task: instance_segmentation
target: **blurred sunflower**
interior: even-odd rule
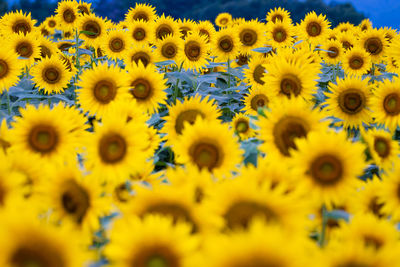
[[[371,67],[371,58],[369,54],[363,49],[357,46],[356,46],[348,50],[347,50],[343,56],[342,61],[342,66],[345,72],[349,75],[361,76],[367,72]]]
[[[60,25],[64,32],[65,31],[70,31],[75,30],[79,16],[78,11],[78,6],[76,2],[71,0],[65,0],[58,2],[58,5],[56,11],[55,19],[59,25]]]
[[[269,93],[267,89],[263,87],[262,88],[258,88],[250,89],[249,93],[244,97],[243,101],[245,105],[243,109],[245,112],[245,114],[256,116],[258,115],[258,110],[267,108],[270,102]]]
[[[105,20],[93,14],[89,14],[91,15],[80,16],[77,22],[78,30],[83,32],[84,33],[80,35],[83,40],[84,40],[86,45],[91,46],[97,48],[102,39],[107,33],[107,25]]]
[[[178,23],[171,17],[170,16],[166,17],[163,15],[159,17],[158,17],[155,23],[152,34],[154,38],[154,40],[161,40],[167,36],[167,35],[171,35],[180,37],[181,34],[179,28]]]
[[[243,71],[246,79],[245,81],[247,85],[250,85],[252,89],[259,89],[263,88],[265,83],[262,78],[265,76],[265,65],[269,62],[269,58],[261,55],[256,55],[251,58],[247,68]]]
[[[206,37],[206,42],[209,43],[213,41],[216,33],[216,31],[213,24],[209,21],[198,21],[197,24],[196,24],[193,32],[198,32],[199,35],[202,35]]]
[[[323,60],[327,63],[335,65],[340,63],[343,55],[344,51],[343,47],[340,41],[336,40],[327,40],[323,43],[321,48],[327,51],[320,51],[320,54]]]
[[[22,70],[23,64],[18,58],[18,54],[12,51],[8,51],[4,49],[3,48],[0,52],[0,92],[1,94],[4,90],[8,91],[10,87],[14,86],[19,80],[19,74],[20,76]]]
[[[133,67],[139,65],[137,64],[141,64],[145,66],[146,68],[149,64],[150,66],[159,61],[159,60],[158,56],[154,53],[152,48],[146,45],[137,45],[133,47],[132,47],[128,50],[126,52],[123,57],[123,59],[125,63],[125,65]]]
[[[395,163],[394,162],[395,167],[393,171],[387,173],[382,181],[382,187],[380,192],[379,203],[383,203],[382,209],[382,213],[390,215],[392,221],[397,222],[400,220],[400,193],[399,195],[400,189],[400,171],[398,158]]]
[[[34,63],[36,58],[40,58],[40,53],[39,42],[34,33],[31,33],[26,35],[22,34],[13,34],[10,38],[6,45],[7,50],[10,50],[18,54],[21,62],[23,62],[26,67],[30,67]]]
[[[249,138],[253,137],[256,135],[256,131],[251,127],[251,121],[250,117],[245,115],[242,113],[237,113],[233,118],[231,123],[232,127],[237,135],[242,139],[240,140],[245,140]]]
[[[366,32],[364,31],[372,30],[373,28],[372,22],[367,18],[361,21],[359,25],[358,25],[361,30],[361,31]]]
[[[232,23],[232,15],[228,13],[219,13],[215,20],[215,24],[221,28],[225,28],[226,27],[231,23]]]
[[[299,26],[299,34],[304,40],[308,40],[312,43],[317,45],[322,43],[326,39],[329,27],[330,27],[330,22],[326,18],[326,16],[321,14],[317,15],[314,11],[307,14]]]
[[[185,19],[181,20],[183,19],[179,19],[178,24],[179,24],[179,28],[181,35],[181,39],[185,39],[187,35],[191,32],[193,32],[196,26],[196,22],[190,19],[183,18]]]

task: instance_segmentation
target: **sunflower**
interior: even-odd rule
[[[190,19],[186,19],[186,18],[184,19],[179,19],[179,21],[178,22],[181,35],[181,38],[184,39],[185,39],[189,32],[193,32],[193,31],[196,26],[196,22]]]
[[[343,52],[347,52],[347,51],[352,49],[357,42],[357,38],[352,34],[348,32],[344,32],[346,33],[341,33],[336,35],[339,42],[341,42],[342,46],[343,47],[345,51]]]
[[[115,113],[110,112],[103,117],[102,124],[95,124],[95,133],[87,138],[87,157],[86,166],[95,175],[112,184],[119,183],[128,179],[133,172],[140,169],[146,162],[146,156],[142,151],[147,145],[146,133],[145,129],[146,125],[138,123],[127,123],[125,117],[117,117]]]
[[[124,99],[129,97],[128,77],[126,73],[122,72],[120,68],[114,65],[110,66],[106,63],[96,65],[91,69],[84,70],[80,77],[78,93],[78,102],[83,110],[91,115],[95,115],[99,118],[106,114],[111,102]]]
[[[173,149],[177,156],[177,162],[196,166],[200,169],[206,168],[217,177],[228,176],[230,172],[234,170],[237,164],[240,163],[242,151],[240,149],[236,138],[234,138],[234,132],[227,127],[227,125],[222,124],[218,121],[212,121],[204,120],[198,117],[196,121],[193,125],[186,124],[178,143],[174,144]]]
[[[171,35],[180,37],[181,34],[179,28],[178,23],[171,17],[170,16],[166,17],[163,15],[159,17],[156,19],[152,34],[155,41],[156,40],[161,40],[167,36],[167,35]]]
[[[154,30],[154,26],[155,26],[154,22],[148,22],[141,20],[137,20],[133,22],[128,24],[127,28],[129,33],[130,38],[133,42],[133,43],[137,45],[141,44],[142,45],[146,45],[149,43],[153,43],[155,39],[152,33]]]
[[[56,27],[57,29],[58,24],[56,18],[54,16],[51,16],[47,17],[43,23],[46,27],[49,30],[50,34],[54,34]]]
[[[44,24],[42,23],[43,24],[39,25],[38,30],[41,34],[41,36],[46,37],[50,36],[51,34],[50,32]]]
[[[29,67],[35,62],[35,58],[40,58],[40,51],[39,42],[36,37],[35,33],[31,33],[26,35],[22,34],[13,34],[10,38],[6,45],[7,49],[5,50],[10,50],[18,54],[25,66]]]
[[[307,14],[304,19],[299,26],[299,34],[304,40],[308,40],[312,43],[317,45],[323,42],[326,38],[329,31],[328,30],[330,27],[330,22],[326,18],[326,16],[321,14],[317,15],[314,11]]]
[[[49,58],[55,55],[59,52],[57,45],[57,44],[44,37],[39,39],[40,57],[43,58]]]
[[[148,4],[144,4],[136,3],[134,8],[129,9],[128,13],[125,16],[125,21],[128,23],[141,20],[146,22],[150,22],[154,21],[157,17],[156,12],[154,7]]]
[[[193,32],[198,32],[200,36],[201,35],[202,35],[206,37],[207,43],[211,43],[214,38],[216,33],[216,31],[213,24],[209,21],[198,21],[194,28]]]
[[[260,150],[274,157],[290,157],[293,151],[297,149],[296,140],[299,139],[306,139],[311,132],[316,132],[325,130],[327,127],[326,123],[321,122],[323,118],[321,114],[316,110],[312,110],[310,105],[301,99],[285,99],[282,101],[273,102],[270,106],[270,112],[266,113],[266,118],[260,118],[260,121],[257,123],[260,128],[260,134],[259,139],[265,142],[260,146]]]
[[[63,30],[64,31],[70,31],[75,30],[79,16],[78,11],[78,7],[76,2],[72,0],[64,0],[59,2],[57,8],[55,12],[56,13],[55,18],[57,22]]]
[[[208,57],[207,53],[209,49],[209,45],[205,36],[200,34],[198,33],[193,33],[188,35],[185,39],[183,50],[180,57],[177,58],[179,65],[182,64],[182,67],[186,70],[192,69],[198,71],[205,67],[208,63]]]
[[[215,55],[220,62],[225,62],[229,60],[231,61],[234,60],[239,53],[241,46],[240,38],[236,35],[236,28],[224,28],[217,32],[215,37],[211,46]]]
[[[240,51],[244,54],[251,53],[252,49],[257,48],[263,46],[264,42],[264,35],[265,29],[264,24],[261,23],[256,20],[250,20],[252,21],[247,21],[239,25],[236,29],[237,34],[241,43]]]
[[[274,48],[278,48],[287,46],[291,46],[294,40],[293,36],[295,35],[294,28],[292,24],[287,21],[283,21],[279,20],[276,23],[270,22],[267,25],[266,31],[267,39],[268,40],[270,45]]]
[[[349,22],[342,22],[338,24],[335,28],[336,31],[341,32],[346,32],[350,31],[350,32],[354,30],[355,25]]]
[[[199,240],[190,234],[190,226],[185,223],[176,224],[169,218],[155,216],[148,216],[142,220],[136,217],[130,217],[116,223],[110,234],[110,244],[106,246],[105,251],[106,256],[116,266],[124,267],[133,266],[191,266],[197,262],[193,259],[199,247]]]
[[[210,121],[218,120],[217,119],[220,114],[220,111],[214,101],[211,101],[209,97],[201,98],[200,94],[190,98],[186,98],[181,102],[177,102],[176,105],[169,106],[169,115],[164,119],[166,122],[163,127],[163,132],[167,133],[167,141],[166,145],[172,145],[178,141],[179,136],[181,136],[184,129],[185,129],[185,123],[194,124],[197,118],[200,117],[205,120]]]
[[[249,93],[246,95],[243,101],[245,105],[243,109],[247,115],[251,115],[256,116],[258,115],[258,110],[267,108],[270,102],[269,93],[267,89],[263,87],[259,88],[250,89]]]
[[[387,27],[385,26],[382,30],[384,33],[386,39],[389,45],[398,35],[397,30],[390,28],[392,27]]]
[[[91,3],[88,3],[81,0],[79,0],[77,8],[78,8],[78,13],[80,13],[82,15],[90,15],[91,13],[92,8],[91,7]]]
[[[136,45],[130,49],[124,54],[123,59],[126,65],[129,66],[133,67],[138,65],[139,64],[143,64],[146,68],[149,64],[150,66],[154,63],[159,61],[159,59],[155,53],[153,52],[152,48],[146,45]]]
[[[231,61],[231,66],[229,67],[235,68],[239,68],[249,64],[250,60],[253,56],[255,56],[254,52],[252,52],[248,54],[244,54],[240,53],[232,63]]]
[[[21,117],[17,117],[15,122],[12,123],[13,128],[10,132],[10,141],[12,150],[22,155],[26,155],[39,162],[47,163],[48,162],[68,162],[75,158],[76,154],[76,149],[80,144],[80,140],[76,137],[80,135],[75,133],[76,121],[72,120],[73,116],[68,114],[70,113],[61,103],[51,109],[49,106],[40,105],[37,108],[31,105],[27,105],[25,109],[20,109]]]
[[[32,68],[31,73],[33,77],[32,79],[40,89],[43,89],[46,94],[57,93],[63,93],[64,89],[68,87],[69,82],[73,76],[72,72],[68,72],[65,63],[60,59],[56,57],[46,58],[42,59],[39,63]]]
[[[21,73],[23,65],[22,61],[18,59],[18,54],[10,50],[2,49],[0,52],[0,92],[1,94],[4,90],[8,91],[10,87],[14,86],[20,80],[19,76]]]
[[[383,205],[381,210],[383,214],[387,214],[390,215],[391,219],[397,223],[400,219],[400,211],[399,207],[400,201],[400,173],[399,162],[397,159],[394,164],[394,170],[386,174],[382,182],[382,187],[379,196],[378,203],[382,203]]]
[[[388,45],[388,42],[385,36],[385,32],[381,29],[380,30],[376,29],[372,29],[362,33],[359,38],[358,43],[359,47],[364,47],[365,51],[369,53],[374,64],[375,63],[381,63],[382,60],[386,53]]]
[[[7,154],[7,150],[10,148],[11,144],[10,145],[8,134],[9,136],[9,130],[6,119],[2,119],[0,125],[0,147],[1,151],[0,154],[4,153],[5,156]]]
[[[371,58],[369,54],[363,49],[357,46],[356,46],[346,51],[342,59],[342,65],[345,72],[349,75],[361,76],[367,72],[371,67]]]
[[[373,26],[371,21],[367,18],[365,19],[363,19],[358,26],[359,26],[359,27],[363,32],[373,29]]]
[[[256,135],[256,131],[251,127],[251,120],[249,116],[247,116],[242,113],[237,113],[233,118],[231,123],[232,127],[237,135],[243,140],[253,137]]]
[[[24,204],[24,200],[22,192],[21,187],[24,181],[22,176],[12,170],[12,166],[9,161],[10,158],[2,153],[0,153],[0,161],[1,159],[0,169],[1,173],[0,178],[0,215],[4,210],[11,209],[14,205],[14,209],[19,208]]]
[[[156,52],[158,58],[163,61],[169,60],[173,60],[177,63],[177,59],[182,57],[183,49],[184,45],[184,41],[180,38],[176,36],[175,37],[171,35],[167,35],[166,37],[156,43],[156,47],[155,54]]]
[[[12,34],[27,34],[33,32],[35,29],[35,25],[37,21],[32,19],[31,17],[31,13],[24,13],[20,10],[21,11],[12,12],[5,14],[2,19],[2,30],[4,35],[8,36]]]
[[[256,55],[251,58],[247,68],[243,71],[246,79],[245,81],[247,85],[251,86],[252,89],[261,89],[264,87],[265,83],[262,78],[266,75],[264,66],[269,62],[269,58],[261,55]]]
[[[158,72],[154,66],[150,65],[146,67],[140,62],[138,63],[140,64],[132,66],[128,68],[128,84],[130,87],[129,91],[132,98],[135,99],[140,109],[145,112],[154,113],[159,108],[160,104],[164,103],[167,97],[167,93],[165,92],[166,86],[166,81],[164,78],[164,74]]]
[[[352,143],[348,141],[344,132],[317,132],[311,132],[307,135],[307,139],[297,139],[295,144],[298,150],[292,151],[293,167],[298,173],[299,187],[304,186],[311,196],[315,199],[325,204],[328,208],[333,204],[339,202],[345,196],[349,195],[360,182],[357,177],[363,173],[363,169],[365,165],[363,153],[364,149],[363,145],[359,143]]]
[[[321,48],[326,51],[320,51],[321,58],[327,63],[329,64],[336,65],[340,63],[344,52],[344,50],[340,41],[336,40],[327,40],[323,43]]]
[[[86,45],[90,46],[97,47],[99,42],[101,42],[102,38],[107,34],[106,29],[107,31],[107,25],[106,21],[99,17],[93,14],[89,14],[91,15],[87,15],[79,17],[77,24],[78,24],[78,30],[83,32],[84,33],[80,35],[83,40],[84,40]]]
[[[269,22],[275,23],[280,21],[289,23],[290,25],[292,22],[290,15],[290,12],[289,12],[283,8],[279,7],[278,8],[272,9],[267,13],[266,17],[266,21]]]
[[[101,42],[101,49],[104,50],[106,55],[113,60],[122,59],[123,55],[127,52],[130,47],[129,33],[127,31],[123,30],[118,30],[115,29],[108,31],[106,35],[103,38]]]
[[[379,83],[377,88],[374,92],[374,96],[372,97],[371,102],[372,110],[374,111],[373,115],[376,121],[379,125],[383,125],[391,130],[395,130],[400,123],[400,78],[395,78],[391,81],[387,79]]]
[[[226,27],[230,24],[232,23],[232,15],[228,13],[219,13],[215,20],[215,24],[221,28],[225,28]]]
[[[333,116],[338,118],[342,121],[345,128],[360,128],[364,122],[367,124],[372,120],[370,111],[372,92],[372,88],[369,84],[369,79],[363,79],[360,77],[354,76],[350,77],[348,76],[343,79],[337,78],[336,83],[329,83],[328,87],[331,92],[325,92],[325,95],[329,98],[325,101],[327,105],[325,109],[328,116]]]
[[[30,212],[21,213],[20,209],[19,211],[11,211],[1,214],[1,234],[0,247],[2,252],[0,256],[0,263],[4,266],[59,266],[68,267],[83,266],[89,259],[89,253],[82,249],[79,235],[68,227],[60,226],[56,227],[40,223],[35,215]]]

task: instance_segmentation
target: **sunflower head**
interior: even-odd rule
[[[76,27],[78,20],[79,16],[78,11],[78,3],[74,1],[70,0],[63,0],[58,3],[58,6],[56,10],[56,14],[55,18],[57,21],[62,27],[64,31],[68,31],[73,30],[75,26]]]
[[[209,48],[206,37],[197,32],[188,35],[185,40],[183,47],[183,52],[178,59],[179,64],[183,63],[182,67],[187,70],[188,69],[192,69],[198,71],[203,68],[208,64],[208,57],[207,53]]]
[[[302,21],[300,25],[300,33],[303,38],[315,44],[319,44],[321,41],[325,39],[328,32],[328,30],[330,26],[330,22],[326,20],[326,16],[324,15],[318,15],[314,12],[309,12]]]
[[[370,69],[371,65],[371,58],[369,54],[363,49],[357,46],[356,46],[346,52],[343,57],[343,68],[349,75],[353,75],[360,76],[364,74]]]
[[[276,23],[280,21],[283,22],[288,22],[290,25],[292,22],[290,15],[290,12],[289,12],[283,8],[279,7],[278,8],[272,9],[267,13],[266,18],[267,22],[269,22]]]
[[[219,13],[215,20],[215,24],[221,28],[225,28],[226,27],[230,24],[232,23],[232,15],[228,13]]]
[[[219,61],[224,62],[228,60],[234,60],[239,53],[241,44],[240,39],[235,32],[236,28],[224,28],[217,32],[212,45],[213,50]]]
[[[154,7],[148,4],[144,4],[136,3],[135,7],[130,9],[126,15],[125,16],[125,21],[128,23],[141,20],[147,22],[151,22],[155,20],[157,16],[156,11]]]
[[[369,53],[373,62],[380,63],[385,55],[387,50],[388,42],[382,29],[378,30],[377,29],[373,29],[364,32],[360,35],[359,40],[359,45],[365,49],[365,51]]]
[[[286,21],[285,22],[278,20],[280,21],[278,21],[274,23],[271,22],[267,24],[267,38],[272,46],[272,47],[276,48],[288,46],[292,44],[293,40],[294,32],[294,28],[292,24]]]
[[[32,19],[30,13],[24,13],[20,10],[21,11],[12,12],[8,13],[3,16],[2,21],[4,25],[2,29],[3,30],[5,34],[27,34],[33,32],[35,29],[35,25],[37,21]]]

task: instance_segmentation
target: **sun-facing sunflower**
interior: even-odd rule
[[[23,35],[25,34],[19,33],[21,34],[13,34],[10,38],[6,45],[7,50],[11,50],[19,55],[21,63],[22,61],[26,67],[30,67],[34,63],[36,58],[40,58],[40,53],[39,42],[34,33]]]
[[[3,50],[0,51],[0,92],[1,94],[4,90],[8,91],[10,87],[15,85],[19,80],[19,74],[20,76],[22,70],[23,64],[18,58],[18,54],[12,51]]]
[[[263,88],[265,83],[262,78],[265,76],[265,64],[267,64],[269,60],[268,57],[265,57],[261,55],[256,55],[252,56],[248,64],[248,68],[244,69],[244,75],[246,79],[245,81],[247,85],[250,85],[252,89],[259,89]]]
[[[218,15],[215,20],[215,24],[221,28],[225,28],[226,27],[230,24],[232,23],[232,15],[228,13],[224,12],[226,13],[222,13],[218,14]]]
[[[197,32],[201,35],[204,35],[206,38],[208,43],[212,42],[216,33],[216,31],[214,25],[209,21],[198,21],[195,27],[193,32]]]
[[[99,46],[98,43],[107,33],[107,24],[105,20],[93,14],[82,16],[78,17],[77,26],[79,31],[82,31],[82,34],[80,36],[85,42],[86,45],[95,47],[96,48]]]
[[[181,39],[185,39],[188,34],[188,33],[193,32],[196,26],[196,22],[190,19],[183,18],[185,19],[181,20],[183,19],[179,19],[178,23],[179,25],[179,29],[181,33]]]
[[[188,35],[185,39],[183,48],[183,52],[179,58],[178,56],[178,64],[183,66],[182,67],[186,70],[190,69],[194,70],[199,71],[203,68],[208,64],[208,57],[207,53],[209,49],[209,44],[207,43],[207,39],[205,35],[202,35],[197,32]]]
[[[154,40],[160,40],[166,37],[167,35],[171,35],[180,37],[181,34],[179,28],[177,21],[171,17],[170,16],[166,17],[165,18],[164,13],[162,16],[158,17],[155,23],[152,34],[154,38]]]
[[[243,109],[245,112],[245,114],[256,116],[258,115],[259,108],[260,109],[266,109],[270,103],[270,98],[269,93],[267,88],[261,87],[262,88],[258,88],[250,89],[249,93],[245,96],[243,100],[244,104],[245,105]]]
[[[132,47],[124,54],[123,59],[125,63],[126,66],[131,67],[137,66],[139,63],[145,66],[145,67],[149,66],[153,66],[154,63],[159,61],[159,59],[156,53],[153,53],[153,49],[150,46],[146,45],[137,45]]]
[[[129,9],[128,13],[125,16],[125,21],[128,23],[141,20],[146,22],[150,22],[154,21],[157,17],[156,12],[154,7],[148,4],[146,4],[136,3],[134,8]]]
[[[341,62],[341,59],[343,55],[344,51],[344,50],[340,41],[330,39],[332,40],[327,40],[323,43],[321,48],[326,51],[320,51],[320,54],[323,60],[327,63],[335,65]]]
[[[368,52],[370,55],[373,63],[381,63],[381,62],[387,51],[388,43],[388,42],[385,36],[385,32],[381,29],[373,29],[362,33],[359,38],[358,43],[359,46],[364,48],[366,52]]]
[[[168,35],[166,37],[156,43],[156,47],[155,52],[157,56],[161,61],[172,60],[176,62],[177,62],[178,58],[181,58],[182,56],[184,45],[184,41],[180,38],[176,36]],[[177,65],[179,64],[178,62]]]
[[[135,44],[140,45],[138,44],[145,45],[149,43],[154,43],[155,39],[153,35],[155,23],[153,22],[147,22],[143,20],[136,20],[128,24],[127,28],[129,33],[130,38],[133,42]]]
[[[291,24],[292,22],[290,15],[290,12],[289,12],[283,8],[279,7],[277,8],[272,9],[267,13],[266,18],[267,22],[270,22],[275,23],[280,21],[285,22],[287,22]]]
[[[241,46],[240,38],[236,33],[236,28],[224,28],[217,32],[213,41],[211,45],[213,52],[217,58],[218,61],[223,62],[230,61],[234,60],[239,53]]]
[[[3,34],[7,35],[23,33],[21,34],[27,34],[32,32],[35,31],[35,25],[37,21],[31,18],[31,13],[24,13],[20,10],[18,11],[12,12],[5,14],[2,18],[2,30]]]
[[[307,14],[299,26],[299,34],[303,39],[304,40],[308,40],[312,43],[316,45],[322,43],[325,39],[327,35],[329,27],[330,27],[330,23],[326,18],[326,16],[321,14],[317,15],[314,11]]]
[[[57,22],[61,27],[64,31],[71,31],[75,29],[77,25],[77,23],[79,16],[78,11],[78,7],[76,2],[71,0],[64,0],[59,2],[57,7],[56,12],[55,18]]]
[[[112,60],[122,59],[125,53],[130,49],[130,45],[129,34],[127,31],[123,30],[114,29],[109,31],[106,34],[103,38],[101,42],[101,48],[109,58],[114,59]]]
[[[267,24],[266,32],[267,40],[268,40],[270,45],[274,48],[278,48],[292,45],[292,44],[294,40],[293,36],[295,35],[294,26],[290,23],[291,22],[278,20],[274,23],[271,22]]]
[[[342,61],[342,66],[345,72],[349,75],[361,76],[367,72],[371,67],[371,58],[369,54],[362,48],[356,46],[348,50],[347,50],[343,56]]]
[[[241,139],[241,140],[245,140],[249,138],[253,137],[256,135],[256,131],[252,128],[251,123],[251,117],[247,116],[242,113],[238,113],[233,117],[231,125],[235,132]]]
[[[252,49],[257,48],[263,46],[264,42],[264,35],[265,29],[264,24],[261,23],[256,20],[251,20],[239,25],[236,29],[237,34],[241,43],[240,51],[244,54],[250,53]]]

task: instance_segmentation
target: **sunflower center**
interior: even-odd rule
[[[392,94],[388,94],[384,99],[383,103],[383,107],[385,111],[388,115],[395,116],[399,114],[400,114],[400,98],[398,94],[396,93],[390,93]]]
[[[63,18],[65,22],[69,23],[73,23],[75,21],[76,17],[74,11],[71,9],[66,9],[63,13]]]
[[[204,113],[199,110],[194,109],[190,109],[182,112],[177,116],[175,123],[175,130],[177,134],[181,135],[184,129],[184,126],[186,122],[187,122],[192,125],[195,123],[197,117],[199,116],[204,119],[205,117]]]
[[[191,146],[189,150],[189,153],[191,157],[193,162],[201,169],[206,168],[210,171],[211,171],[215,168],[219,167],[222,163],[223,157],[224,156],[218,147],[214,144],[210,142],[200,142]]]
[[[226,25],[229,21],[227,18],[223,18],[220,20],[220,24],[222,25]]]
[[[235,128],[237,132],[242,133],[246,133],[249,129],[250,128],[249,125],[248,121],[244,120],[239,120],[236,124]]]
[[[81,186],[73,180],[67,180],[63,185],[63,192],[60,199],[63,207],[65,211],[76,219],[76,222],[80,224],[83,220],[90,206],[90,199],[88,193],[85,188]]]
[[[247,64],[248,64],[248,60],[249,60],[248,56],[241,54],[238,55],[236,59],[237,59],[236,61],[239,66],[243,66]]]
[[[381,158],[386,158],[390,153],[390,143],[385,138],[381,137],[377,137],[374,141],[374,149]]]
[[[101,27],[98,22],[93,20],[89,20],[84,23],[83,27],[82,27],[84,31],[91,32],[91,34],[85,33],[84,33],[87,38],[94,39],[98,37],[101,33]]]
[[[368,207],[369,210],[375,215],[380,218],[382,218],[384,214],[381,211],[384,205],[384,204],[378,202],[378,197],[373,197],[370,201]]]
[[[277,260],[276,260],[271,257],[266,257],[262,258],[257,256],[255,258],[254,256],[252,257],[245,260],[247,261],[243,262],[234,262],[233,265],[229,265],[232,267],[278,267],[286,266],[287,265],[282,265],[282,263]]]
[[[200,29],[199,32],[200,35],[207,37],[207,42],[209,42],[209,39],[210,35],[208,31],[204,29]]]
[[[306,30],[309,36],[314,37],[319,36],[321,34],[322,28],[320,24],[316,22],[310,22],[307,26]]]
[[[355,114],[360,112],[365,106],[366,98],[365,100],[365,95],[360,90],[356,89],[348,89],[340,93],[338,99],[339,105],[342,111],[348,114]]]
[[[49,244],[37,243],[35,243],[28,246],[27,244],[23,244],[12,253],[10,260],[11,266],[20,267],[54,267],[52,266],[65,267],[66,265],[64,258],[63,260],[62,254]]]
[[[89,10],[86,6],[82,5],[79,5],[78,7],[79,11],[83,14],[89,15],[90,14]]]
[[[163,57],[170,59],[175,57],[177,53],[177,48],[175,44],[170,42],[171,43],[167,43],[162,46],[161,53]]]
[[[47,82],[45,83],[51,84],[55,84],[60,81],[61,77],[60,70],[59,72],[58,68],[51,66],[53,67],[49,67],[43,70],[42,78]]]
[[[137,11],[134,15],[133,18],[134,20],[138,20],[149,21],[149,18],[146,12],[141,11]]]
[[[353,45],[348,41],[343,41],[342,44],[345,50],[346,49],[347,50],[353,47]]]
[[[377,55],[381,53],[383,49],[383,45],[381,40],[378,38],[374,37],[366,40],[364,44],[364,48],[371,54],[373,55]]]
[[[274,23],[276,23],[277,20],[283,21],[283,17],[281,15],[277,14],[273,16],[272,15],[271,21]]]
[[[227,225],[231,230],[238,227],[247,228],[249,224],[254,217],[259,216],[263,217],[266,221],[276,221],[278,217],[269,207],[260,203],[254,202],[250,200],[244,200],[234,203],[229,207],[224,216]]]
[[[342,163],[336,156],[328,154],[324,154],[317,157],[311,164],[311,175],[314,180],[318,183],[322,185],[333,185],[340,181],[342,177],[343,173],[343,167]]]
[[[185,44],[185,48],[184,50],[185,54],[190,61],[196,61],[200,59],[201,55],[201,47],[199,43],[195,41],[189,41],[189,42]]]
[[[103,80],[98,82],[97,82],[94,88],[94,97],[100,102],[104,104],[107,104],[111,102],[116,96],[117,91],[116,87],[114,83],[110,81]]]
[[[279,43],[282,42],[283,42],[287,39],[287,35],[285,30],[282,28],[278,28],[274,29],[274,30],[272,34],[274,40]]]
[[[168,35],[171,34],[173,34],[173,30],[170,26],[166,24],[163,24],[161,25],[157,28],[156,33],[158,39],[162,39]]]
[[[369,235],[365,235],[363,239],[366,246],[375,248],[376,249],[380,249],[384,244],[384,242],[376,237],[377,236]]]
[[[247,46],[251,46],[255,44],[256,43],[258,38],[257,34],[254,30],[250,29],[246,29],[242,31],[239,36],[240,36],[240,39],[243,45]]]
[[[280,120],[276,123],[273,130],[274,142],[277,147],[282,154],[286,156],[290,156],[290,149],[298,149],[294,141],[298,138],[305,138],[310,128],[306,121],[299,117],[290,116],[286,116]]]
[[[354,56],[350,58],[349,64],[351,69],[357,70],[361,68],[364,64],[364,61],[362,57],[358,56]]]
[[[0,208],[2,205],[3,207],[5,203],[6,191],[3,185],[1,183],[0,185]]]
[[[133,260],[132,264],[129,266],[136,267],[178,267],[181,265],[179,259],[171,249],[167,247],[161,245],[157,245],[148,246],[144,247],[140,253],[135,254],[137,255]]]
[[[54,20],[50,20],[48,23],[48,25],[50,28],[54,28],[56,26],[56,22]]]
[[[146,38],[146,31],[142,28],[136,28],[133,33],[133,36],[135,40],[140,41]]]
[[[339,49],[336,47],[332,46],[332,48],[331,46],[328,50],[331,52],[327,53],[330,58],[336,58],[339,54]]]
[[[47,47],[43,45],[38,46],[40,47],[40,56],[43,58],[48,57],[49,59],[52,55],[51,50]]]
[[[129,200],[130,196],[129,190],[126,184],[122,184],[118,186],[114,189],[115,196],[117,197],[118,201],[126,203]]]
[[[26,34],[30,32],[31,32],[31,27],[29,23],[27,21],[23,20],[18,20],[13,24],[12,29],[14,33],[18,33],[22,32],[22,33]]]
[[[55,150],[59,141],[58,133],[54,127],[50,125],[35,125],[31,130],[29,134],[28,141],[31,148],[32,149],[37,152],[44,154],[49,153]]]
[[[222,51],[226,53],[228,53],[232,51],[234,47],[233,41],[231,37],[229,36],[223,36],[219,41],[219,46]]]
[[[117,163],[121,161],[125,158],[127,151],[127,145],[126,141],[121,135],[112,133],[102,137],[100,140],[98,149],[99,155],[103,162],[109,164],[113,164]]]
[[[267,97],[263,94],[256,94],[251,100],[251,107],[253,110],[258,111],[258,108],[263,108],[267,106],[269,101]]]
[[[182,33],[182,38],[185,39],[190,31],[191,31],[191,29],[187,27],[183,26],[180,28],[180,32]]]
[[[111,51],[116,52],[120,52],[124,49],[125,45],[123,40],[120,38],[115,38],[111,40],[109,44],[109,49],[110,47]]]
[[[334,267],[370,267],[372,266],[367,264],[356,262],[346,262],[342,264],[340,264]]]
[[[0,60],[0,79],[5,78],[3,77],[7,76],[8,72],[9,72],[9,68],[7,62],[1,59]]]
[[[29,58],[33,53],[33,49],[31,44],[27,42],[20,42],[16,47],[16,52],[22,57]]]
[[[130,85],[132,86],[131,93],[136,99],[137,100],[139,101],[147,99],[151,94],[152,92],[152,88],[150,83],[149,82],[149,81],[142,79],[137,79]]]
[[[302,87],[301,83],[298,77],[294,75],[290,74],[286,75],[285,75],[281,81],[280,86],[280,92],[285,95],[289,97],[293,94],[296,96],[297,96],[301,93]]]
[[[150,63],[150,57],[147,53],[143,52],[137,52],[131,57],[131,61],[136,63],[137,64],[141,61],[145,67]]]
[[[260,64],[256,66],[253,72],[253,77],[255,81],[259,84],[264,85],[265,82],[262,79],[263,75],[264,77],[265,72],[265,68]]]

